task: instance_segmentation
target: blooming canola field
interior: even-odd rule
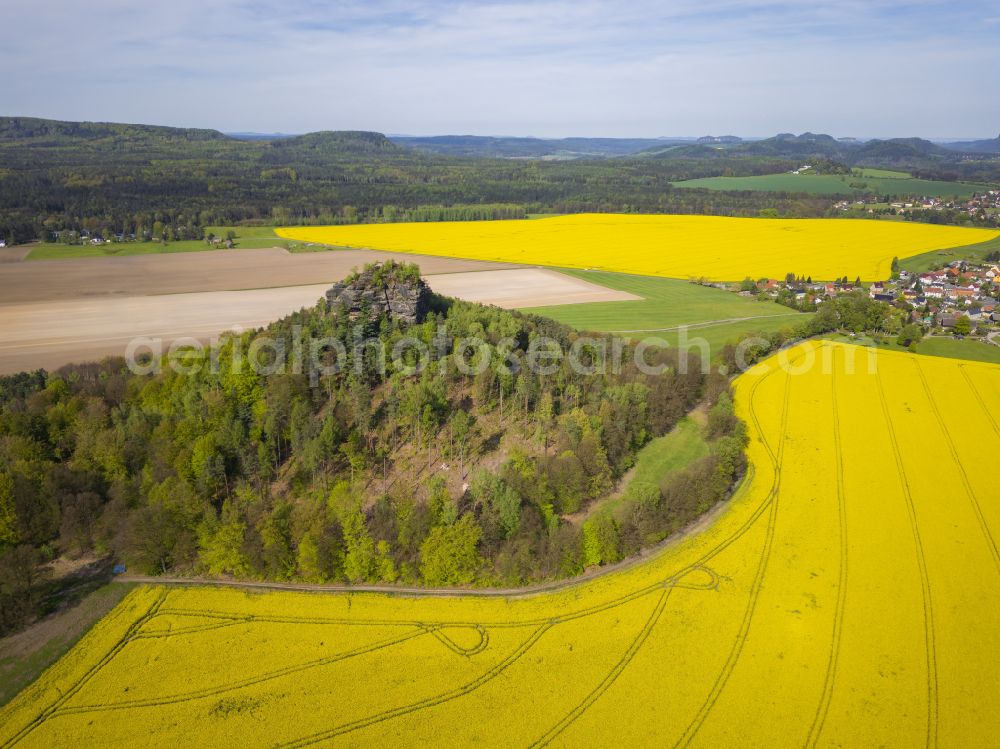
[[[346,226],[292,227],[275,230],[283,238],[329,245],[572,268],[585,268],[676,278],[704,277],[721,281],[737,281],[747,277],[783,278],[790,272],[819,281],[847,276],[868,281],[889,278],[892,257],[904,258],[935,250],[984,242],[998,236],[996,231],[904,222],[837,219],[775,219],[677,215],[579,214],[532,220],[370,224]]]
[[[180,736],[203,745],[281,746],[404,745],[720,747],[987,746],[1000,734],[1000,628],[995,624],[1000,592],[1000,497],[994,464],[979,458],[1000,452],[1000,366],[882,351],[830,342],[807,342],[773,356],[735,380],[736,405],[750,432],[750,476],[713,522],[636,564],[551,591],[519,596],[403,596],[150,586],[137,589],[34,685],[0,711],[0,747],[176,746]]]

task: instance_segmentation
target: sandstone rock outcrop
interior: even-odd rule
[[[430,300],[430,289],[420,276],[416,265],[390,261],[368,266],[344,280],[333,285],[325,294],[331,310],[348,314],[350,320],[360,322],[366,325],[376,324],[384,317],[404,325],[410,325],[422,322],[429,308]]]

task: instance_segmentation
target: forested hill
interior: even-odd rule
[[[997,138],[973,141],[947,143],[943,144],[945,148],[957,151],[976,153],[983,153],[1000,154],[1000,135]]]
[[[31,145],[39,147],[88,144],[93,145],[102,143],[115,144],[131,142],[149,144],[185,141],[213,141],[230,140],[228,136],[212,129],[190,129],[148,125],[87,122],[71,122],[25,117],[0,117],[0,142],[18,142],[23,145]]]
[[[532,343],[545,336],[567,353],[580,334],[551,320],[432,296],[423,285],[415,265],[374,266],[338,285],[314,307],[223,343],[213,370],[206,355],[183,357],[184,374],[165,364],[160,373],[131,374],[120,359],[0,379],[0,630],[14,628],[32,613],[35,565],[54,554],[112,553],[134,572],[222,575],[259,579],[447,585],[512,585],[578,574],[586,566],[615,562],[677,529],[726,495],[744,470],[742,425],[733,416],[726,377],[679,367],[674,351],[647,352],[646,361],[672,367],[658,376],[637,371],[630,347],[609,356],[604,374],[576,372],[565,357],[536,372],[524,358]],[[627,497],[618,518],[601,511],[583,521],[587,509],[610,493],[648,440],[666,433],[699,402],[709,411],[705,432],[710,454],[658,486]],[[390,352],[406,335],[440,354],[422,371],[414,371],[413,347],[390,354],[385,368],[378,367],[378,343]],[[479,338],[489,347],[467,351],[465,371],[449,354],[462,338]],[[582,364],[600,365],[598,340],[580,347]],[[327,345],[311,365],[310,341],[322,339]],[[267,367],[261,371],[238,363],[252,360],[257,350]],[[339,372],[333,340],[344,348]]]
[[[818,216],[828,210],[828,201],[805,196],[733,195],[673,189],[670,182],[725,173],[739,175],[762,174],[794,168],[794,162],[771,158],[676,158],[665,164],[656,160],[627,158],[560,161],[465,158],[423,152],[397,144],[377,133],[325,132],[272,140],[243,140],[212,131],[94,123],[75,123],[0,117],[0,236],[9,242],[45,236],[66,229],[139,236],[156,222],[172,227],[174,236],[197,239],[200,227],[248,222],[291,224],[386,220],[408,208],[435,206],[470,207],[470,217],[508,217],[514,204],[522,214],[535,212],[628,211],[754,215],[770,207],[785,215]]]
[[[726,142],[710,145],[657,145],[637,153],[638,157],[666,160],[695,157],[710,158],[758,158],[791,159],[800,161],[820,159],[839,163],[843,166],[901,168],[932,178],[949,178],[960,176],[965,179],[997,180],[1000,175],[1000,163],[992,156],[988,141],[970,143],[967,152],[962,151],[962,144],[953,144],[949,149],[922,138],[875,139],[863,142],[850,139],[836,139],[829,135],[806,132],[799,135],[784,133],[763,140]]]
[[[783,216],[816,217],[830,214],[830,200],[818,196],[755,192],[718,192],[674,188],[671,183],[700,177],[761,175],[790,171],[807,160],[824,159],[833,171],[851,165],[902,168],[924,177],[990,182],[1000,181],[1000,156],[958,153],[915,138],[857,143],[809,133],[748,142],[723,137],[696,144],[662,145],[631,155],[618,155],[616,149],[631,150],[639,141],[573,138],[541,143],[542,149],[571,149],[576,157],[599,151],[600,157],[559,160],[501,158],[512,144],[502,138],[484,148],[497,158],[452,156],[466,149],[484,151],[482,144],[417,139],[393,141],[380,133],[327,131],[285,138],[245,140],[214,131],[106,123],[79,123],[8,117],[0,119],[0,237],[9,243],[34,238],[50,239],[62,229],[148,238],[153,224],[169,227],[172,237],[200,239],[202,227],[254,222],[269,224],[325,224],[396,220],[412,208],[450,206],[450,214],[474,219],[519,217],[529,213],[640,212],[759,216],[763,210]]]

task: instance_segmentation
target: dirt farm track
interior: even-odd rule
[[[445,295],[512,308],[560,304],[634,299],[632,295],[599,286],[549,270],[507,264],[357,250],[294,254],[276,248],[30,262],[7,261],[0,266],[0,375],[40,367],[53,369],[68,363],[124,354],[129,342],[138,336],[162,339],[164,351],[174,339],[191,338],[206,341],[225,330],[258,328],[295,310],[314,304],[331,284],[366,263],[393,258],[417,263],[432,289]]]

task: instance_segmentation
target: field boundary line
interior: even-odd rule
[[[105,666],[112,661],[131,640],[131,636],[155,615],[165,599],[168,592],[165,588],[157,597],[143,615],[137,618],[114,644],[110,650],[95,664],[85,671],[75,684],[25,726],[7,742],[3,745],[3,749],[14,746],[38,727],[57,714],[61,707],[81,690],[85,684]]]
[[[622,561],[568,579],[551,581],[515,588],[427,588],[381,585],[318,584],[196,578],[125,574],[115,576],[114,581],[157,586],[198,587],[221,587],[315,593],[351,594],[366,593],[389,595],[395,597],[434,598],[459,598],[468,597],[526,599],[583,585],[617,573],[622,573],[656,560],[679,544],[705,531],[704,524],[709,521],[709,527],[732,507],[734,501],[748,488],[754,472],[748,471],[729,499],[719,502],[716,506],[658,544]],[[680,577],[699,563],[694,563],[672,577]],[[708,553],[702,560],[712,556]]]
[[[891,416],[880,376],[876,381],[884,419],[886,423],[897,469],[897,473],[903,493],[915,545],[918,567],[921,579],[924,614],[927,679],[927,732],[926,745],[928,749],[934,749],[937,745],[938,698],[936,654],[933,608],[930,582],[914,503]]]
[[[621,330],[612,330],[606,332],[613,333],[633,333],[656,332],[672,332],[684,329],[692,330],[739,322],[762,319],[780,318],[803,315],[803,312],[791,312],[787,313],[780,313],[768,315],[757,315],[744,317],[726,318],[714,320],[701,321],[689,323],[683,323],[672,327],[649,329]]]

